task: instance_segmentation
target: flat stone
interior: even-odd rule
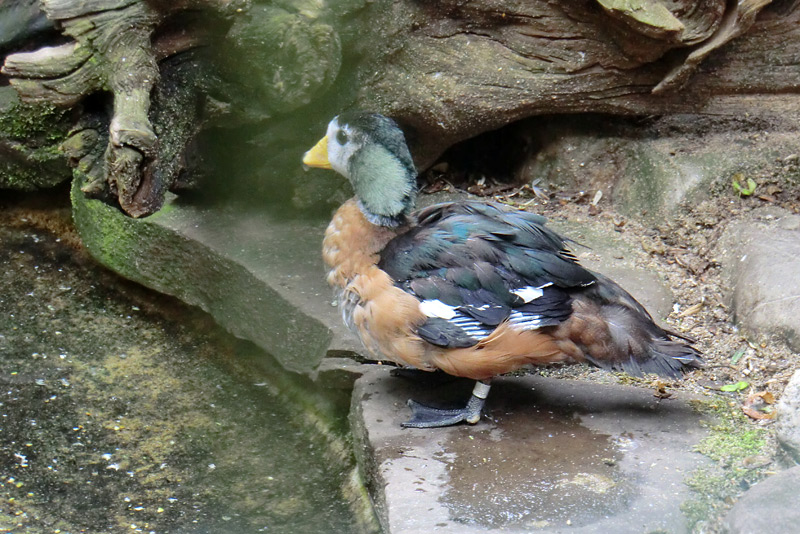
[[[328,352],[347,353],[360,347],[342,324],[338,309],[331,304],[332,294],[326,283],[321,257],[321,240],[327,221],[278,217],[265,211],[231,205],[211,207],[183,203],[171,195],[160,212],[143,219],[133,219],[97,200],[87,199],[74,183],[72,194],[74,220],[83,241],[95,258],[108,267],[125,277],[204,309],[220,324],[238,337],[249,339],[269,352],[288,370],[310,373]]]
[[[679,506],[690,496],[683,477],[707,461],[692,449],[706,433],[699,424],[699,416],[682,397],[659,401],[650,390],[533,376],[496,378],[483,418],[477,425],[432,429],[404,429],[399,424],[411,416],[405,402],[409,398],[437,405],[464,403],[471,389],[472,382],[458,379],[437,383],[433,374],[413,380],[389,376],[388,369],[377,367],[356,381],[351,417],[357,457],[383,528],[388,534],[449,533],[453,534],[539,532],[601,533],[687,532],[687,526]]]
[[[796,466],[769,477],[762,481],[743,494],[743,495],[726,515],[725,522],[728,534],[747,534],[759,532],[774,534],[793,534],[797,532],[800,521],[800,507],[798,507],[798,495],[800,491],[800,466]]]
[[[783,392],[777,406],[778,418],[775,423],[776,436],[783,447],[794,457],[795,461],[800,462],[800,370],[796,370]]]
[[[797,283],[800,278],[800,216],[791,214],[784,210],[769,207],[754,211],[747,219],[732,223],[723,235],[718,253],[721,263],[735,322],[752,334],[775,334],[784,339],[793,350],[800,350],[800,287]]]
[[[599,189],[604,193],[600,206],[610,203],[623,214],[657,223],[674,218],[683,202],[693,204],[709,197],[716,179],[742,173],[746,176],[775,169],[775,154],[792,154],[796,147],[797,132],[777,130],[766,136],[754,136],[756,120],[746,129],[734,119],[721,119],[722,123],[711,126],[708,118],[697,115],[669,115],[645,125],[631,123],[629,119],[601,116],[543,119],[538,130],[542,147],[527,164],[521,178],[528,180],[539,180],[544,188],[586,191],[592,195]]]

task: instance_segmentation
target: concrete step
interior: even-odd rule
[[[466,380],[413,380],[390,376],[388,367],[374,367],[356,381],[351,412],[357,455],[383,527],[387,534],[459,534],[540,532],[585,534],[596,533],[688,532],[681,506],[690,496],[683,478],[708,460],[692,449],[707,434],[685,396],[657,399],[652,390],[536,376],[496,378],[485,409],[485,417],[475,426],[466,425],[435,429],[404,429],[399,424],[410,417],[406,399],[442,406],[466,402],[473,384]]]

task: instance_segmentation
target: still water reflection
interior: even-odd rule
[[[67,238],[5,218],[0,223],[0,532],[154,532],[158,533],[353,532],[355,528],[343,486],[352,466],[348,458],[334,457],[328,436],[304,422],[299,410],[281,396],[281,389],[252,362],[266,357],[255,347],[224,334],[203,314],[118,279],[66,245]]]

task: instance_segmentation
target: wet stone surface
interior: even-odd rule
[[[496,378],[482,421],[477,426],[460,426],[441,429],[402,429],[399,424],[410,416],[404,401],[409,398],[444,407],[466,400],[472,387],[470,381],[411,380],[390,376],[386,368],[372,369],[356,382],[352,412],[357,450],[384,529],[391,533],[565,532],[574,533],[624,532],[686,532],[688,527],[680,506],[691,497],[683,479],[707,461],[692,449],[707,434],[699,423],[700,417],[684,399],[658,400],[652,390],[532,376]]]
[[[777,438],[788,454],[791,455],[796,462],[800,462],[800,370],[796,370],[783,392],[782,396],[777,406],[778,415],[775,427]]]
[[[300,410],[287,403],[272,377],[265,376],[254,361],[269,358],[254,346],[223,333],[206,315],[117,279],[45,231],[0,225],[0,531],[18,533],[93,533],[146,532],[164,533],[253,532],[354,532],[354,520],[342,489],[349,471],[347,458],[337,457],[330,442],[298,415]]]
[[[791,534],[797,532],[800,519],[800,509],[797,505],[798,494],[800,490],[800,466],[795,466],[765,479],[746,492],[728,513],[725,519],[725,526],[729,534],[746,534],[760,532],[775,534]]]
[[[622,455],[611,436],[592,432],[580,424],[568,411],[532,408],[496,414],[493,428],[472,431],[466,440],[461,436],[452,436],[444,446],[454,454],[448,468],[450,479],[457,482],[441,499],[456,522],[499,528],[512,525],[540,527],[569,520],[572,525],[579,526],[592,523],[606,515],[620,511],[631,499],[631,484],[624,480],[618,464]],[[503,447],[504,440],[522,443],[522,447]]]
[[[101,201],[86,198],[75,181],[72,188],[73,217],[83,243],[97,261],[125,277],[207,311],[217,323],[238,337],[250,340],[274,356],[285,369],[300,373],[311,373],[327,352],[351,350],[354,343],[340,334],[346,332],[337,309],[331,306],[331,292],[326,283],[321,258],[321,240],[327,221],[300,219],[272,214],[263,208],[193,204],[170,195],[161,211],[147,218],[133,219]]]

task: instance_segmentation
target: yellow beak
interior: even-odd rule
[[[305,166],[327,169],[332,169],[331,165],[328,158],[328,150],[327,152],[328,140],[326,135],[312,148],[305,153],[302,161]]]

